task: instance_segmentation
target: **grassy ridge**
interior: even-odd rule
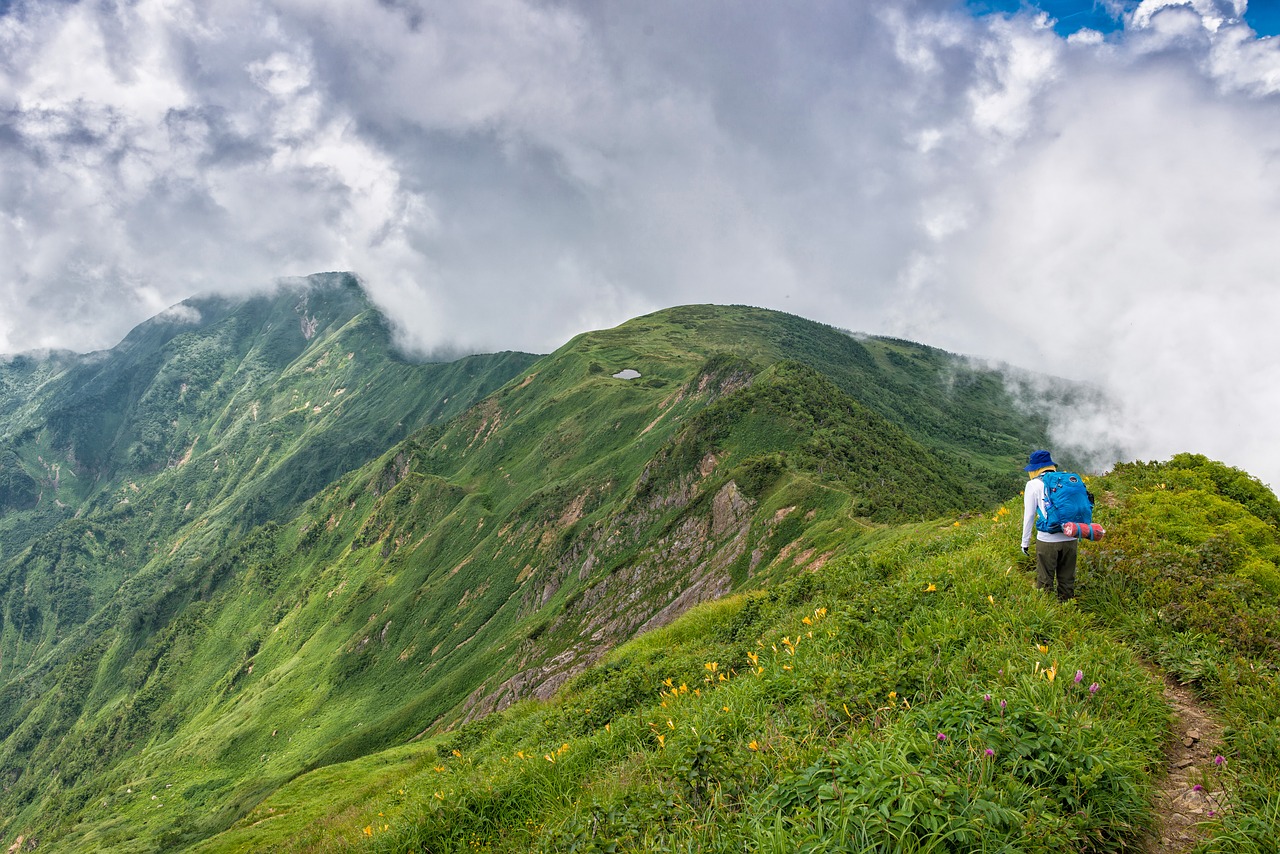
[[[6,462],[38,488],[38,500],[0,515],[0,735],[0,773],[5,785],[3,820],[23,828],[30,815],[62,816],[82,808],[105,771],[150,743],[170,737],[181,722],[219,698],[218,680],[242,667],[255,632],[216,613],[208,600],[225,585],[233,560],[258,552],[272,528],[253,529],[254,522],[284,514],[342,473],[367,461],[422,424],[453,417],[533,360],[526,354],[479,356],[444,365],[411,364],[393,355],[384,322],[349,276],[315,277],[306,287],[240,303],[198,300],[143,325],[113,351],[86,356],[20,357],[3,364]],[[231,609],[231,615],[255,614],[273,573],[260,567],[247,605]],[[216,625],[222,633],[209,639],[216,653],[196,649],[195,640]],[[174,690],[174,684],[210,687],[209,696]]]
[[[1275,792],[1280,771],[1273,726],[1280,709],[1269,645],[1274,642],[1277,593],[1254,579],[1280,543],[1274,520],[1277,503],[1255,480],[1202,458],[1183,455],[1166,464],[1123,467],[1092,485],[1104,500],[1097,517],[1112,531],[1106,542],[1085,545],[1079,601],[1064,608],[1031,588],[1029,569],[1016,552],[1018,516],[1003,509],[989,517],[893,529],[861,551],[766,590],[725,598],[619,648],[547,703],[525,703],[433,740],[305,776],[268,798],[235,828],[200,847],[201,851],[703,850],[1112,851],[1135,848],[1153,826],[1150,795],[1163,767],[1170,716],[1147,665],[1151,657],[1194,684],[1229,724],[1222,763],[1201,770],[1213,803],[1204,851],[1271,851],[1280,838]],[[1145,573],[1177,551],[1200,556],[1167,571],[1182,583],[1145,584]],[[1243,531],[1232,567],[1203,546]],[[1216,609],[1188,640],[1187,611],[1207,600]],[[1142,595],[1116,595],[1122,583]]]
[[[1020,431],[996,440],[976,429],[993,411],[1013,409],[997,377],[904,342],[857,341],[828,327],[758,309],[689,307],[577,338],[465,411],[448,410],[521,364],[516,356],[435,367],[459,395],[411,397],[404,368],[384,361],[365,373],[362,345],[380,353],[366,314],[315,329],[309,348],[262,384],[208,399],[179,429],[165,440],[190,460],[149,473],[116,456],[128,473],[84,501],[82,519],[63,520],[10,563],[5,636],[33,662],[0,688],[0,767],[6,775],[3,830],[35,832],[49,850],[179,850],[228,828],[300,774],[362,757],[555,690],[636,632],[662,626],[693,605],[732,590],[760,587],[834,561],[906,522],[980,505],[1012,484],[1024,448],[1040,442],[1035,426],[992,421]],[[407,396],[421,417],[442,419],[295,505],[345,448],[373,448],[405,427],[394,415]],[[927,436],[924,415],[904,427],[893,414],[925,387],[933,390],[924,409],[963,442]],[[49,579],[40,619],[24,619],[20,579]],[[204,343],[181,335],[152,342],[168,353]],[[130,410],[115,434],[135,443],[137,412]],[[77,646],[49,630],[81,624]],[[166,381],[172,405],[194,394]],[[335,790],[329,808],[339,811],[355,796]],[[220,389],[247,362],[227,361]],[[79,582],[89,589],[76,598],[55,587]],[[86,598],[108,607],[63,612]],[[139,335],[130,346],[140,361],[149,336]],[[611,376],[626,367],[643,375],[629,382]],[[865,397],[847,391],[862,374]],[[971,395],[951,393],[965,376]]]

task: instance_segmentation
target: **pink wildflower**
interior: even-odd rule
[[[938,742],[946,742],[947,736],[943,733],[939,732],[937,735]]]
[[[1089,686],[1089,692],[1092,694],[1096,693],[1099,689],[1099,685],[1096,681]]]
[[[1077,670],[1075,674],[1074,680],[1075,684],[1080,684],[1084,677],[1083,670]]]

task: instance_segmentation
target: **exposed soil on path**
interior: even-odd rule
[[[1157,826],[1145,846],[1146,852],[1189,852],[1205,835],[1195,825],[1222,809],[1223,792],[1210,790],[1215,757],[1221,753],[1221,726],[1196,699],[1190,690],[1158,672],[1155,677],[1163,680],[1165,698],[1174,713],[1173,732],[1176,737],[1166,750],[1167,774],[1160,784],[1155,803]]]

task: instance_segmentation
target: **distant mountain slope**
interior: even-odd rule
[[[86,355],[24,356],[0,362],[0,617],[0,678],[10,678],[38,654],[46,653],[148,565],[160,573],[282,514],[342,474],[367,462],[422,425],[451,417],[496,388],[536,357],[512,353],[474,357],[447,364],[413,364],[396,355],[383,319],[350,275],[317,276],[269,296],[237,301],[215,298],[190,300],[139,326],[112,350]]]
[[[10,511],[0,522],[11,530],[49,510],[49,497],[68,505],[52,527],[29,522],[23,551],[5,550],[0,711],[0,830],[37,830],[51,850],[177,850],[228,826],[270,792],[307,769],[349,759],[553,690],[635,633],[665,624],[698,602],[816,568],[891,524],[988,507],[1017,490],[1026,449],[1043,443],[1043,425],[1019,419],[998,375],[938,351],[892,340],[860,339],[810,321],[754,308],[695,306],[673,309],[577,338],[547,357],[477,357],[447,366],[408,366],[386,356],[378,317],[345,309],[348,290],[339,290],[333,315],[316,310],[316,298],[264,301],[248,318],[230,309],[198,335],[172,334],[165,319],[133,334],[115,364],[81,365],[68,397],[50,392],[39,407],[13,407],[12,451],[45,490],[35,508]],[[173,790],[162,813],[126,797],[133,781],[163,779]],[[401,431],[426,425],[360,469],[328,482]],[[36,383],[30,367],[18,365],[7,376],[13,386]],[[305,343],[272,337],[287,326]],[[439,385],[412,384],[426,370]],[[51,458],[75,476],[49,472]]]
[[[627,336],[651,328],[658,317],[668,321],[663,336],[673,347],[697,350],[714,342],[716,351],[732,353],[763,365],[786,359],[808,365],[857,401],[907,432],[932,453],[931,463],[954,468],[960,476],[990,490],[989,499],[997,502],[1018,477],[1009,475],[1008,461],[1026,453],[1029,444],[1043,443],[1048,424],[1043,416],[1028,413],[1011,398],[1002,372],[944,351],[904,340],[852,334],[788,314],[740,307],[728,311],[712,306],[684,306],[637,319],[608,332],[595,333],[605,354],[613,336]],[[1073,383],[1057,383],[1066,398],[1086,391]]]

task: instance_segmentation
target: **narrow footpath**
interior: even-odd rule
[[[1166,753],[1167,773],[1160,783],[1155,802],[1157,827],[1144,848],[1152,854],[1159,852],[1189,852],[1205,835],[1196,825],[1224,809],[1224,792],[1213,790],[1215,758],[1221,754],[1221,726],[1187,688],[1157,671],[1153,676],[1163,681],[1164,696],[1173,711],[1173,739]]]

